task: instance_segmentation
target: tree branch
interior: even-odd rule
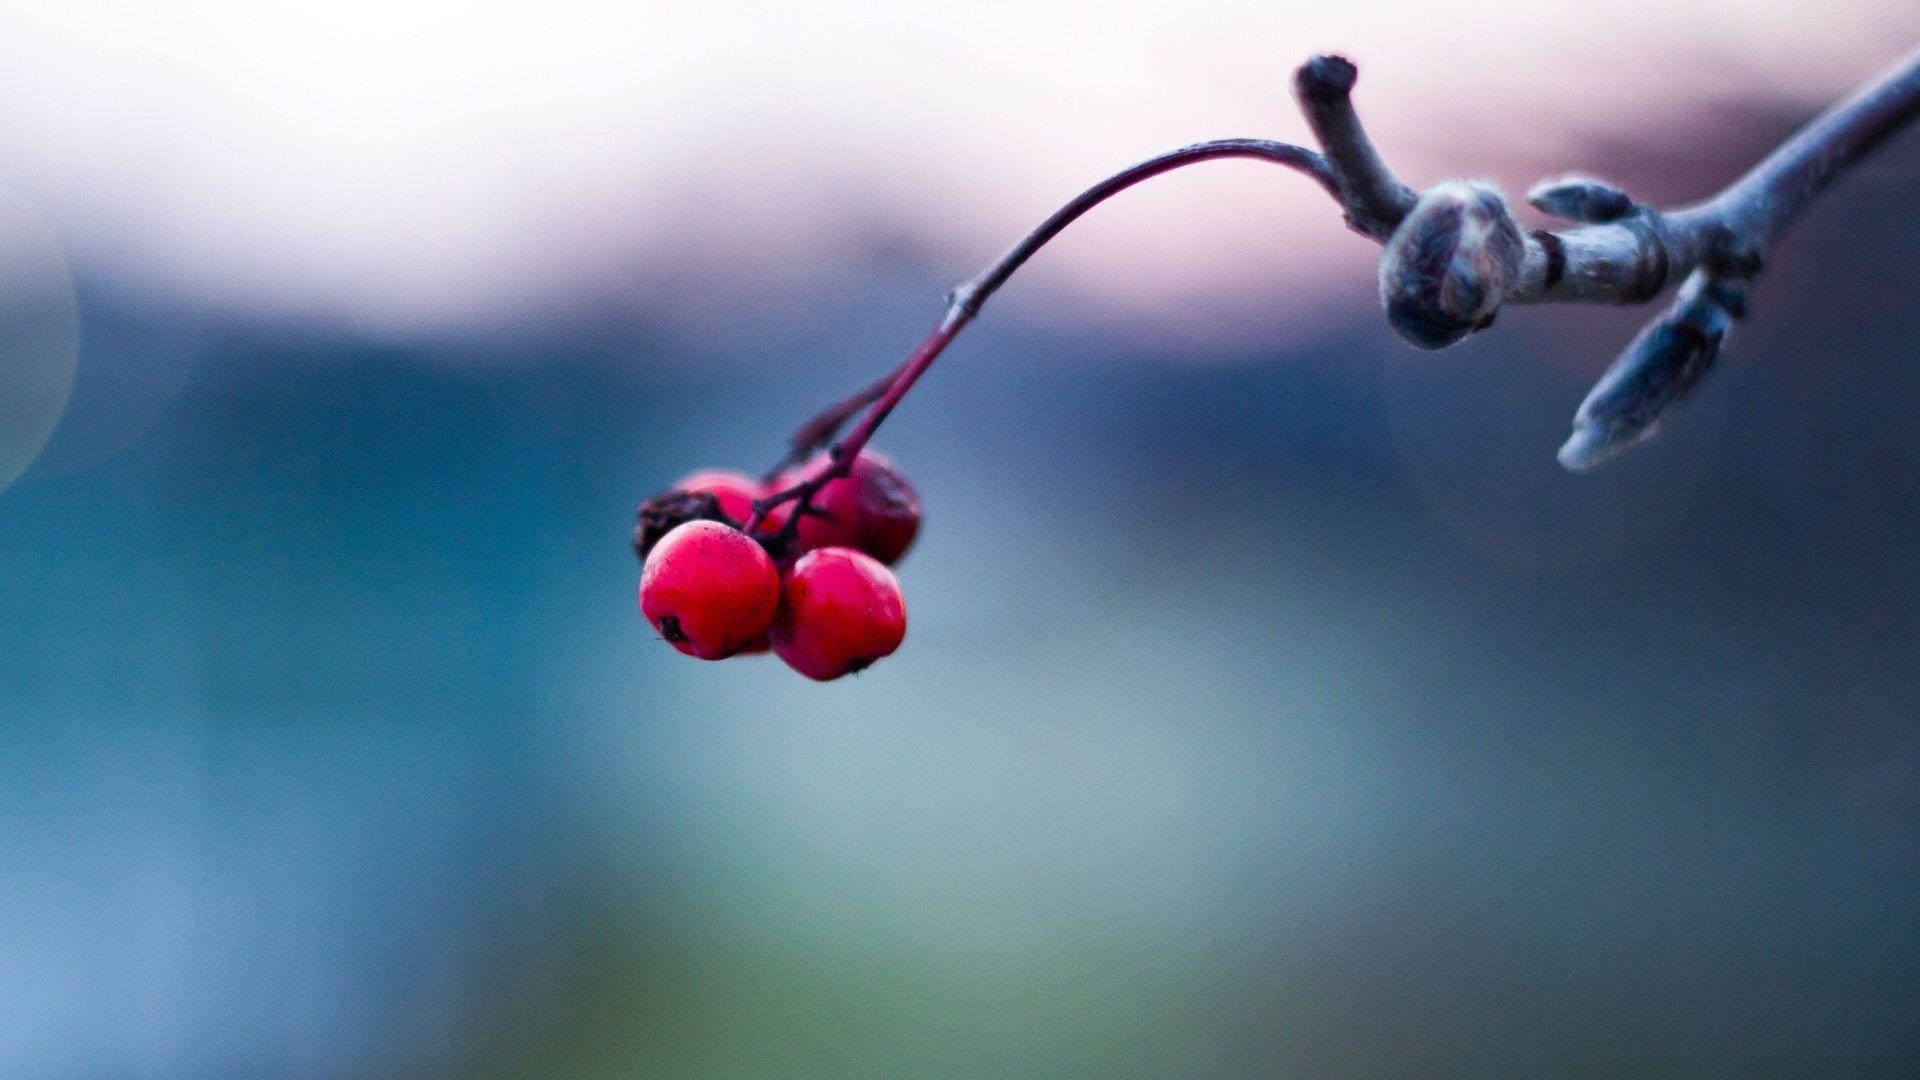
[[[1349,97],[1357,79],[1357,69],[1347,58],[1319,54],[1297,69],[1294,81],[1295,98],[1323,150],[1339,187],[1336,194],[1351,228],[1384,243],[1416,203],[1418,195],[1391,173],[1367,136]]]
[[[1537,207],[1578,224],[1563,230],[1522,231],[1501,195],[1489,185],[1448,181],[1418,195],[1395,177],[1370,141],[1350,100],[1358,71],[1343,57],[1317,55],[1295,72],[1294,95],[1325,154],[1283,143],[1243,138],[1196,144],[1140,163],[1093,186],[1053,214],[986,269],[951,291],[943,318],[901,366],[884,378],[823,411],[794,434],[784,468],[831,444],[832,455],[822,468],[756,503],[750,532],[781,504],[797,505],[773,543],[777,555],[794,540],[799,521],[824,483],[846,474],[854,458],[938,356],[998,289],[1046,243],[1093,207],[1135,184],[1188,164],[1225,157],[1255,158],[1290,167],[1316,181],[1338,204],[1351,227],[1383,244],[1380,288],[1391,324],[1412,344],[1440,348],[1487,326],[1503,303],[1644,303],[1677,279],[1688,280],[1671,307],[1637,336],[1584,401],[1559,459],[1571,469],[1589,468],[1652,434],[1667,406],[1687,396],[1710,368],[1734,320],[1744,313],[1747,282],[1788,227],[1834,178],[1920,114],[1920,51],[1916,49],[1853,95],[1826,111],[1720,193],[1698,204],[1662,214],[1601,181],[1571,176],[1536,187],[1529,198]],[[858,415],[859,421],[842,443],[831,440]]]
[[[1846,99],[1826,110],[1701,209],[1718,216],[1719,224],[1733,237],[1748,240],[1763,250],[1771,246],[1811,202],[1834,179],[1920,115],[1920,48],[1916,48]]]
[[[1640,207],[1616,224],[1595,226],[1557,237],[1562,246],[1579,240],[1591,277],[1569,274],[1554,283],[1545,272],[1552,235],[1540,234],[1538,292],[1515,296],[1520,303],[1577,298],[1630,303],[1643,291],[1648,298],[1673,277],[1692,274],[1673,306],[1638,335],[1584,400],[1558,459],[1571,470],[1587,471],[1652,435],[1667,406],[1685,398],[1710,367],[1734,320],[1745,314],[1746,282],[1758,274],[1774,246],[1822,189],[1920,114],[1920,50],[1916,48],[1846,99],[1827,109],[1719,194],[1702,203],[1663,216]],[[1606,273],[1631,265],[1625,276],[1606,277]],[[1530,245],[1527,266],[1535,267],[1535,253]]]

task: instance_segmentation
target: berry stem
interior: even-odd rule
[[[881,379],[818,413],[794,433],[789,442],[789,449],[779,462],[763,476],[763,483],[770,485],[791,467],[804,463],[815,451],[830,444],[837,433],[857,414],[886,393],[902,370],[897,367]]]
[[[748,530],[757,530],[769,511],[793,500],[797,505],[777,537],[780,546],[790,545],[803,515],[813,511],[810,500],[827,482],[845,475],[874,433],[958,333],[977,315],[986,301],[1041,248],[1081,216],[1118,193],[1155,176],[1198,162],[1224,158],[1249,158],[1286,166],[1311,178],[1336,199],[1340,197],[1337,180],[1323,155],[1288,143],[1258,139],[1225,139],[1190,145],[1140,162],[1090,187],[1055,212],[979,274],[950,291],[943,317],[902,364],[885,378],[817,414],[794,434],[788,454],[772,475],[830,444],[830,461],[818,473],[755,502]],[[843,441],[833,443],[835,435],[865,409],[865,415]]]

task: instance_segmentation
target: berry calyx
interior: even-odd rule
[[[861,551],[829,546],[803,554],[786,575],[772,637],[774,652],[796,672],[818,681],[827,681],[861,670],[895,651],[905,638],[906,624],[904,599],[896,579],[882,563]]]
[[[677,651],[705,660],[722,660],[747,648],[768,631],[780,606],[781,586],[778,573],[762,545],[731,526],[710,520],[695,520],[676,526],[654,545],[645,560],[639,590],[640,608],[649,622]]]
[[[763,494],[760,484],[746,475],[729,470],[712,469],[698,471],[688,475],[674,485],[674,490],[710,494],[716,498],[720,511],[737,523],[744,525],[751,517],[753,501]]]
[[[797,528],[801,551],[836,547],[856,548],[889,565],[898,561],[915,540],[921,521],[921,506],[917,493],[889,458],[874,451],[862,450],[853,461],[847,476],[829,482],[812,498],[812,507],[823,513],[805,515]],[[827,468],[829,458],[823,454],[776,482],[775,491]],[[782,523],[791,512],[791,503],[776,509]]]

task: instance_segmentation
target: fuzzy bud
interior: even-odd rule
[[[1610,222],[1626,216],[1636,208],[1635,201],[1621,189],[1607,182],[1583,175],[1572,174],[1556,179],[1539,182],[1527,195],[1528,202],[1539,210],[1564,220],[1592,223]]]
[[[1409,342],[1424,349],[1441,349],[1489,323],[1519,277],[1525,247],[1518,227],[1500,194],[1490,184],[1450,181],[1426,191],[1387,241],[1380,268],[1380,290],[1391,324]]]
[[[1667,407],[1687,397],[1711,368],[1734,320],[1744,311],[1744,291],[1738,283],[1718,280],[1698,271],[1685,284],[1671,309],[1641,331],[1593,388],[1576,412],[1573,431],[1557,455],[1563,466],[1576,472],[1589,470],[1654,434]]]

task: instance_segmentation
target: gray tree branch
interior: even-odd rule
[[[1442,348],[1487,325],[1502,304],[1585,303],[1638,304],[1655,298],[1675,280],[1688,282],[1673,306],[1637,337],[1583,402],[1560,460],[1573,470],[1589,469],[1652,434],[1665,409],[1686,396],[1710,367],[1732,322],[1744,310],[1745,283],[1757,274],[1778,241],[1814,198],[1840,174],[1920,115],[1920,49],[1916,49],[1810,123],[1718,194],[1700,203],[1666,212],[1639,205],[1604,182],[1573,176],[1539,186],[1529,197],[1538,208],[1581,223],[1567,229],[1521,231],[1499,193],[1487,185],[1449,182],[1417,196],[1390,172],[1361,126],[1350,97],[1358,73],[1340,57],[1314,56],[1296,72],[1296,97],[1323,150],[1344,214],[1355,229],[1384,242],[1380,286],[1391,324],[1420,348]]]
[[[1353,229],[1383,244],[1379,285],[1389,321],[1410,343],[1439,349],[1488,326],[1504,303],[1644,303],[1676,280],[1686,280],[1672,306],[1636,337],[1582,403],[1558,459],[1570,469],[1588,469],[1652,434],[1667,408],[1693,391],[1714,362],[1733,322],[1744,314],[1747,286],[1785,230],[1834,178],[1920,114],[1920,48],[1825,112],[1721,192],[1699,204],[1663,213],[1598,180],[1573,175],[1537,185],[1528,198],[1537,208],[1577,224],[1562,230],[1522,230],[1501,194],[1488,183],[1448,181],[1418,194],[1397,178],[1374,147],[1351,101],[1358,69],[1340,56],[1314,56],[1295,72],[1294,93],[1322,152],[1261,139],[1228,139],[1196,144],[1149,159],[1107,178],[1070,200],[979,274],[953,289],[939,323],[899,367],[879,381],[820,412],[794,435],[784,467],[824,447],[831,450],[825,465],[755,503],[750,532],[781,504],[796,504],[775,545],[790,543],[815,494],[830,480],[846,474],[860,450],[942,352],[1011,276],[1058,233],[1102,202],[1153,176],[1202,161],[1235,158],[1259,159],[1300,172],[1329,192]],[[846,439],[832,442],[851,423]]]
[[[1416,193],[1393,175],[1370,142],[1349,97],[1357,79],[1357,68],[1342,56],[1322,55],[1313,57],[1297,70],[1294,81],[1295,97],[1319,144],[1338,187],[1337,197],[1352,228],[1382,243],[1418,201]]]

